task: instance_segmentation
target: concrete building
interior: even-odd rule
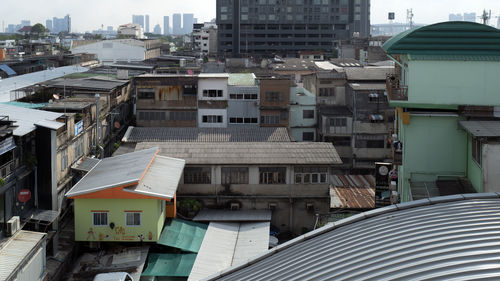
[[[312,142],[317,140],[316,135],[317,117],[316,100],[316,96],[303,88],[293,87],[290,90],[290,130],[294,140],[300,142],[305,141]]]
[[[216,74],[202,73],[198,75],[198,125],[200,128],[207,127],[214,127],[223,128],[227,127],[228,123],[227,106],[228,108],[228,81],[229,75],[225,73]]]
[[[370,36],[370,0],[355,0],[351,1],[345,0],[335,1],[331,0],[297,1],[284,1],[268,0],[254,1],[240,0],[236,1],[218,0],[216,10],[217,24],[219,31],[218,54],[230,57],[239,56],[246,53],[254,55],[261,55],[270,56],[287,54],[296,55],[299,51],[308,50],[321,50],[332,53],[336,46],[335,41],[342,39],[347,39],[355,36],[364,38]]]
[[[193,51],[198,52],[204,56],[213,55],[217,55],[216,47],[217,49],[217,26],[213,23],[204,23],[200,24],[194,24],[191,36],[192,38],[192,45]]]
[[[143,29],[144,31],[145,27],[144,20],[144,15],[132,15],[132,22],[133,24],[137,24],[141,26]]]
[[[154,34],[160,35],[162,34],[161,32],[161,28],[159,24],[156,24],[153,31]]]
[[[53,21],[49,19],[46,20],[46,26],[45,24],[46,29],[48,29],[50,31],[54,30],[53,29]]]
[[[382,48],[397,62],[396,74],[387,79],[387,91],[390,105],[396,108],[395,133],[392,144],[395,169],[393,174],[397,174],[397,182],[394,186],[403,202],[434,196],[473,192],[498,192],[498,164],[491,165],[498,156],[497,144],[492,137],[496,135],[496,124],[480,123],[486,120],[494,120],[497,115],[495,107],[500,106],[500,98],[497,93],[499,81],[495,75],[500,69],[500,63],[496,60],[490,60],[491,56],[500,54],[499,45],[489,43],[500,38],[500,31],[490,26],[467,22],[445,22],[427,26],[404,33],[386,42]],[[447,45],[438,45],[437,40],[445,35],[449,35]],[[419,44],[413,44],[413,38],[418,38]],[[452,34],[448,33],[450,29],[458,30]]]
[[[53,17],[52,23],[53,27],[53,30],[51,30],[51,33],[57,34],[61,32],[65,32],[70,33],[71,31],[71,19],[69,15],[67,15],[63,18],[59,18]]]
[[[128,24],[120,25],[117,30],[117,34],[120,36],[127,37],[125,38],[143,39],[145,38],[143,30],[143,28],[138,24],[132,23],[134,24]]]
[[[473,22],[475,23],[477,20],[476,13],[474,12],[470,12],[472,13],[464,13],[463,17],[464,19],[464,21]]]
[[[290,92],[291,84],[291,79],[268,77],[260,79],[260,127],[289,127]]]
[[[463,21],[464,19],[463,15],[460,13],[455,14],[451,13],[450,15],[449,13],[449,21]]]
[[[170,35],[170,21],[169,16],[164,16],[163,19],[163,35]]]
[[[139,62],[148,59],[155,58],[160,56],[160,52],[161,40],[147,40],[125,39],[117,39],[115,40],[109,40],[93,42],[81,41],[74,41],[70,50],[73,54],[86,53],[96,54],[100,62],[104,64],[110,64],[118,62]]]
[[[264,210],[273,210],[271,223],[279,227],[281,231],[290,231],[295,234],[300,234],[312,229],[316,220],[316,213],[328,213],[330,200],[328,176],[333,166],[342,163],[332,144],[326,143],[266,142],[178,142],[149,143],[145,142],[137,144],[135,151],[153,147],[160,147],[159,155],[164,156],[184,159],[186,164],[177,195],[178,201],[188,198],[197,198],[205,208],[219,209]]]
[[[183,14],[183,26],[182,31],[183,29],[183,34],[189,34],[191,33],[193,29],[194,19],[194,15],[189,13],[187,14]]]
[[[172,15],[172,28],[173,26],[172,34],[175,35],[181,35],[183,34],[181,24],[181,19],[182,15],[178,13],[176,13]]]
[[[145,27],[144,29],[147,34],[148,32],[149,34],[150,30],[149,15],[145,15]]]
[[[254,74],[229,74],[228,85],[228,94],[229,96],[227,112],[228,120],[228,127],[259,126],[260,112],[259,108],[260,92],[260,88],[257,80]]]

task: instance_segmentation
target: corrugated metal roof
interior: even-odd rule
[[[483,55],[449,55],[443,54],[441,55],[409,55],[409,59],[412,60],[420,60],[427,61],[425,60],[438,61],[500,61],[500,55],[496,56],[488,55],[481,56]]]
[[[37,245],[42,242],[46,234],[45,233],[35,232],[20,230],[3,245],[0,249],[0,280],[7,280],[11,274],[13,274],[17,268],[17,267],[21,266],[23,261],[27,258],[30,252],[37,250]]]
[[[330,175],[330,186],[330,208],[368,209],[375,207],[375,177],[372,175]]]
[[[476,137],[496,137],[500,136],[500,121],[459,121],[460,126],[466,130],[469,133]]]
[[[366,91],[373,90],[386,90],[386,84],[384,83],[349,83],[349,86],[354,90],[358,90],[356,91],[363,90],[368,90]]]
[[[345,70],[348,80],[377,80],[384,81],[384,84],[388,74],[392,74],[395,71],[393,67],[361,67],[363,68],[357,67],[346,67]]]
[[[92,79],[56,79],[45,84],[50,87],[65,88],[69,88],[86,89],[90,90],[94,89],[99,90],[109,91],[117,87],[122,86],[130,82],[126,80],[114,80]]]
[[[160,237],[157,243],[159,244],[168,246],[191,252],[198,253],[207,230],[208,226],[207,224],[200,223],[178,219],[173,219],[166,222],[163,229]]]
[[[209,224],[206,234],[190,274],[188,280],[200,280],[228,267],[238,264],[264,252],[268,249],[269,243],[270,222],[244,223],[224,223],[214,222]]]
[[[198,76],[198,78],[202,79],[205,78],[229,78],[229,74],[227,73],[200,73]]]
[[[23,136],[35,130],[37,125],[38,126],[44,127],[56,130],[64,126],[64,123],[55,121],[55,120],[64,114],[40,110],[32,109],[10,105],[4,104],[0,104],[0,111],[1,115],[9,116],[9,119],[15,121],[15,126],[17,126],[14,130],[13,134],[16,136]]]
[[[13,77],[0,80],[0,102],[6,102],[16,99],[14,98],[11,99],[11,91],[24,88],[30,86],[46,81],[67,75],[74,73],[79,73],[88,71],[88,68],[81,67],[76,65],[67,66],[36,72]],[[21,98],[24,96],[19,96],[16,98]]]
[[[66,193],[66,197],[70,197],[95,192],[109,188],[129,184],[137,184],[155,156],[157,152],[157,148],[152,148],[145,150],[141,150],[130,153],[103,159],[91,170],[75,185]]]
[[[125,191],[155,197],[170,199],[174,197],[184,168],[185,161],[181,159],[169,158],[171,157],[156,156],[153,160],[147,172],[136,186],[127,187],[123,189]]]
[[[253,86],[257,83],[255,82],[256,78],[255,74],[251,73],[231,73],[230,75],[229,73],[228,85],[233,86]]]
[[[88,172],[96,166],[100,161],[100,159],[94,158],[84,158],[86,159],[82,160],[81,161],[77,166],[72,169],[80,171]]]
[[[283,127],[275,128],[187,128],[161,127],[136,127],[130,126],[127,131],[122,140],[124,142],[292,142],[287,129]]]
[[[444,280],[474,280],[485,278],[492,280],[500,279],[500,269],[498,265],[500,254],[500,193],[495,193],[446,196],[420,200],[381,208],[355,215],[313,231],[272,249],[242,265],[230,268],[206,280]]]
[[[193,221],[208,222],[232,222],[255,221],[271,221],[272,212],[269,210],[224,210],[206,209],[202,209],[193,219]]]
[[[136,144],[136,150],[140,150],[155,147],[160,147],[160,155],[187,160],[185,165],[200,164],[239,164],[244,165],[260,164],[281,165],[294,164],[305,165],[309,164],[314,165],[330,165],[341,164],[342,162],[337,152],[331,143],[297,142],[231,142],[221,143],[199,142],[144,142]]]
[[[158,253],[151,253],[148,257],[148,263],[147,267],[141,276],[151,276],[174,277],[188,277],[190,273],[197,255],[198,254],[192,253],[186,253],[176,254],[168,253],[164,254]]]
[[[4,71],[8,76],[11,76],[16,75],[16,72],[11,68],[7,65],[5,64],[0,64],[0,70]]]
[[[487,25],[469,22],[456,21],[454,22],[444,22],[425,26],[403,32],[393,37],[385,43],[382,47],[388,54],[412,54],[425,55],[429,54],[434,55],[472,55],[499,56],[500,52],[500,31],[493,27]]]
[[[3,104],[5,104],[15,106],[32,109],[37,109],[42,108],[48,104],[49,103],[30,103],[24,102],[13,101],[9,102],[3,102]]]

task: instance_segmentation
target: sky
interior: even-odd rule
[[[131,22],[133,14],[150,14],[150,31],[158,23],[163,30],[163,16],[170,16],[174,13],[193,13],[198,22],[209,21],[215,18],[215,0],[86,0],[35,0],[13,1],[9,0],[2,3],[0,10],[0,30],[4,30],[2,24],[19,24],[21,20],[26,19],[31,20],[32,25],[39,22],[45,25],[45,20],[54,17],[60,18],[67,14],[72,17],[72,32],[82,32],[96,30],[103,27],[113,26],[115,30],[118,25]],[[492,11],[492,23],[497,21],[496,17],[500,15],[500,0],[371,0],[371,24],[386,23],[388,12],[396,12],[396,22],[406,22],[406,9],[413,9],[414,22],[425,24],[448,20],[448,14],[453,13],[475,12],[479,16],[484,8]]]

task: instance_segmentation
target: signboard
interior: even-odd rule
[[[75,124],[75,131],[74,135],[76,136],[83,132],[84,126],[83,120],[79,121],[79,122]]]
[[[388,19],[390,20],[394,20],[395,18],[395,13],[393,12],[389,12],[388,15]]]
[[[16,146],[13,137],[10,137],[0,142],[0,155],[1,155],[15,148]]]
[[[19,201],[19,202],[24,203],[30,200],[31,198],[31,191],[28,189],[21,189],[18,194],[17,197]]]

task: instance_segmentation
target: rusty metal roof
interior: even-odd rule
[[[366,209],[375,208],[375,177],[371,175],[332,175],[330,178],[331,187],[330,188],[330,208]]]

